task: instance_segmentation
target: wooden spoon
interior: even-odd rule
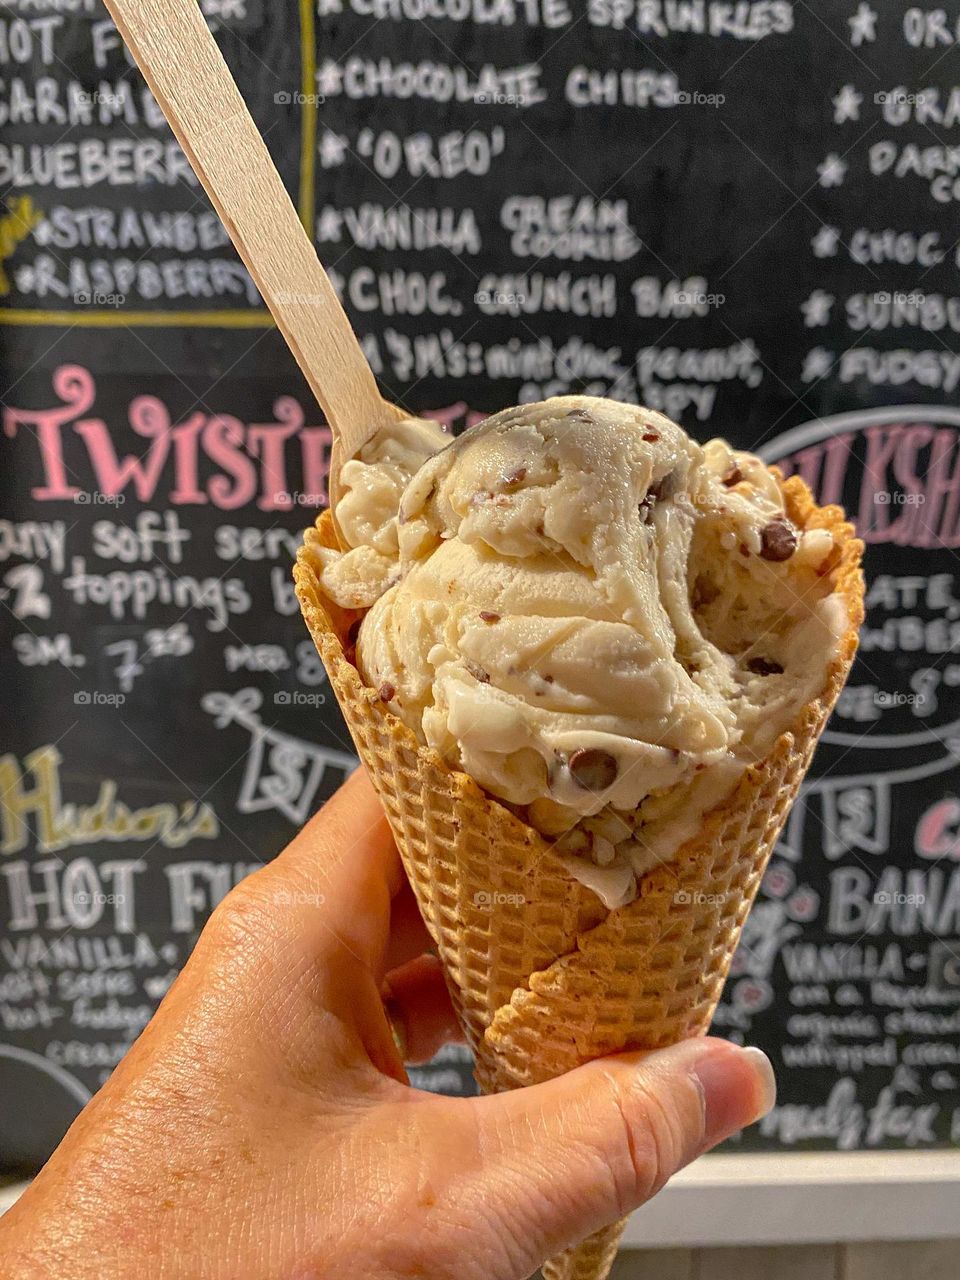
[[[231,74],[195,0],[106,0],[107,7],[323,410],[333,435],[328,487],[332,509],[339,496],[339,471],[381,428],[410,415],[383,398],[353,330]]]

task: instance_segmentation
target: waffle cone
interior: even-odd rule
[[[707,1031],[745,920],[771,852],[853,659],[862,611],[861,545],[839,507],[817,508],[803,482],[793,477],[784,484],[787,513],[799,528],[829,527],[841,548],[834,578],[847,604],[851,624],[826,670],[822,695],[802,709],[765,758],[746,769],[732,793],[704,818],[701,831],[670,860],[642,877],[635,901],[610,911],[568,871],[544,838],[418,741],[363,681],[352,661],[351,628],[360,615],[340,609],[322,594],[312,547],[338,545],[328,512],[308,531],[294,571],[299,602],[354,741],[382,801],[428,928],[436,944],[457,1013],[476,1058],[477,1083],[487,1093],[535,1084],[609,1052],[662,1047]],[[605,1229],[545,1264],[545,1280],[602,1280],[610,1271],[624,1222]]]

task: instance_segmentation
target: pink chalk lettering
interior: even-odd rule
[[[279,397],[274,406],[274,412],[278,424],[251,424],[249,431],[249,450],[261,460],[261,496],[258,500],[258,506],[263,510],[290,510],[294,505],[294,500],[288,489],[285,450],[287,439],[303,430],[304,414],[298,402],[290,396]]]
[[[78,365],[63,365],[54,373],[53,391],[64,403],[60,406],[45,410],[4,409],[3,424],[5,434],[12,439],[21,425],[33,431],[39,445],[46,483],[31,490],[31,496],[38,500],[72,500],[82,489],[68,482],[63,449],[62,428],[69,421],[87,412],[95,400],[95,387],[93,378],[89,371]]]
[[[853,455],[857,436],[850,432],[819,442],[777,462],[786,476],[799,475],[811,488],[821,504],[842,503],[854,515],[859,535],[869,544],[889,544],[927,548],[960,546],[960,433],[954,427],[941,427],[919,420],[867,426],[862,432],[866,445],[866,456],[856,497],[844,493],[852,470],[855,476],[858,467]]]
[[[918,855],[926,859],[940,859],[947,856],[960,861],[960,835],[957,830],[960,823],[960,799],[949,797],[932,805],[921,817],[917,825],[915,837],[915,848]]]
[[[188,420],[173,429],[175,486],[169,495],[169,501],[176,505],[202,505],[208,503],[208,496],[199,488],[198,459],[198,438],[206,423],[206,415],[196,411]]]
[[[74,424],[74,430],[85,442],[97,479],[97,488],[104,494],[115,495],[121,493],[131,482],[140,501],[149,501],[154,495],[169,452],[171,439],[171,424],[168,409],[158,398],[141,395],[131,402],[129,409],[129,423],[137,434],[152,441],[144,459],[129,455],[121,460],[115,451],[109,430],[103,419],[92,419]]]
[[[213,477],[209,482],[208,489],[211,499],[218,508],[230,510],[243,506],[252,501],[257,491],[257,473],[252,461],[243,451],[245,434],[243,425],[238,418],[228,415],[216,415],[210,419],[203,433],[203,447],[208,457],[224,469],[228,474]]]
[[[958,432],[948,428],[935,431],[926,476],[926,503],[916,512],[918,525],[925,536],[917,545],[926,546],[945,545],[949,547],[960,545],[960,453],[957,448]]]
[[[51,383],[60,403],[46,409],[3,408],[3,432],[12,439],[21,429],[37,444],[44,483],[31,489],[35,500],[69,500],[88,489],[112,496],[131,490],[140,502],[168,503],[174,506],[211,504],[228,511],[256,502],[263,512],[290,510],[294,505],[320,507],[326,503],[331,434],[327,425],[305,426],[305,409],[293,395],[278,395],[273,406],[275,422],[247,423],[235,416],[193,409],[183,421],[175,424],[164,400],[149,394],[132,398],[122,432],[112,432],[107,420],[89,414],[96,398],[96,383],[90,372],[79,365],[64,365],[55,372]],[[89,473],[78,476],[67,463],[71,440],[82,445]],[[118,447],[131,430],[143,445],[126,453]]]

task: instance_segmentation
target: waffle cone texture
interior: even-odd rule
[[[636,900],[612,911],[573,877],[543,837],[421,743],[362,679],[352,661],[351,633],[360,614],[341,609],[324,597],[312,547],[338,545],[329,512],[307,531],[294,572],[301,609],[362,760],[382,801],[427,926],[437,947],[457,1014],[476,1059],[476,1080],[487,1094],[545,1081],[598,1056],[630,1049],[655,1049],[707,1032],[746,918],[770,855],[855,655],[863,608],[862,547],[839,507],[816,507],[804,482],[795,476],[783,484],[787,514],[798,528],[830,528],[841,552],[833,574],[851,622],[825,672],[822,694],[802,709],[763,759],[747,767],[730,795],[703,818],[701,831],[669,860],[640,878]],[[547,1262],[542,1270],[546,1280],[601,1280],[609,1274],[624,1225],[621,1221]]]

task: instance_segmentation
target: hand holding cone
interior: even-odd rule
[[[841,549],[835,584],[848,609],[849,627],[826,671],[821,696],[803,708],[766,757],[747,769],[730,796],[705,817],[701,832],[668,862],[643,876],[635,902],[611,911],[571,875],[544,838],[421,744],[362,680],[352,661],[351,628],[360,616],[336,607],[322,594],[313,547],[337,545],[328,512],[308,532],[295,569],[298,599],[355,743],[382,801],[428,928],[437,946],[457,1013],[477,1060],[477,1078],[484,1092],[497,1092],[552,1078],[589,1059],[629,1048],[658,1048],[707,1031],[745,920],[769,857],[854,657],[863,608],[862,546],[838,507],[817,508],[804,482],[792,477],[783,486],[788,516],[799,529],[828,528]],[[624,1223],[617,1223],[544,1265],[546,1280],[602,1280],[610,1271]]]

